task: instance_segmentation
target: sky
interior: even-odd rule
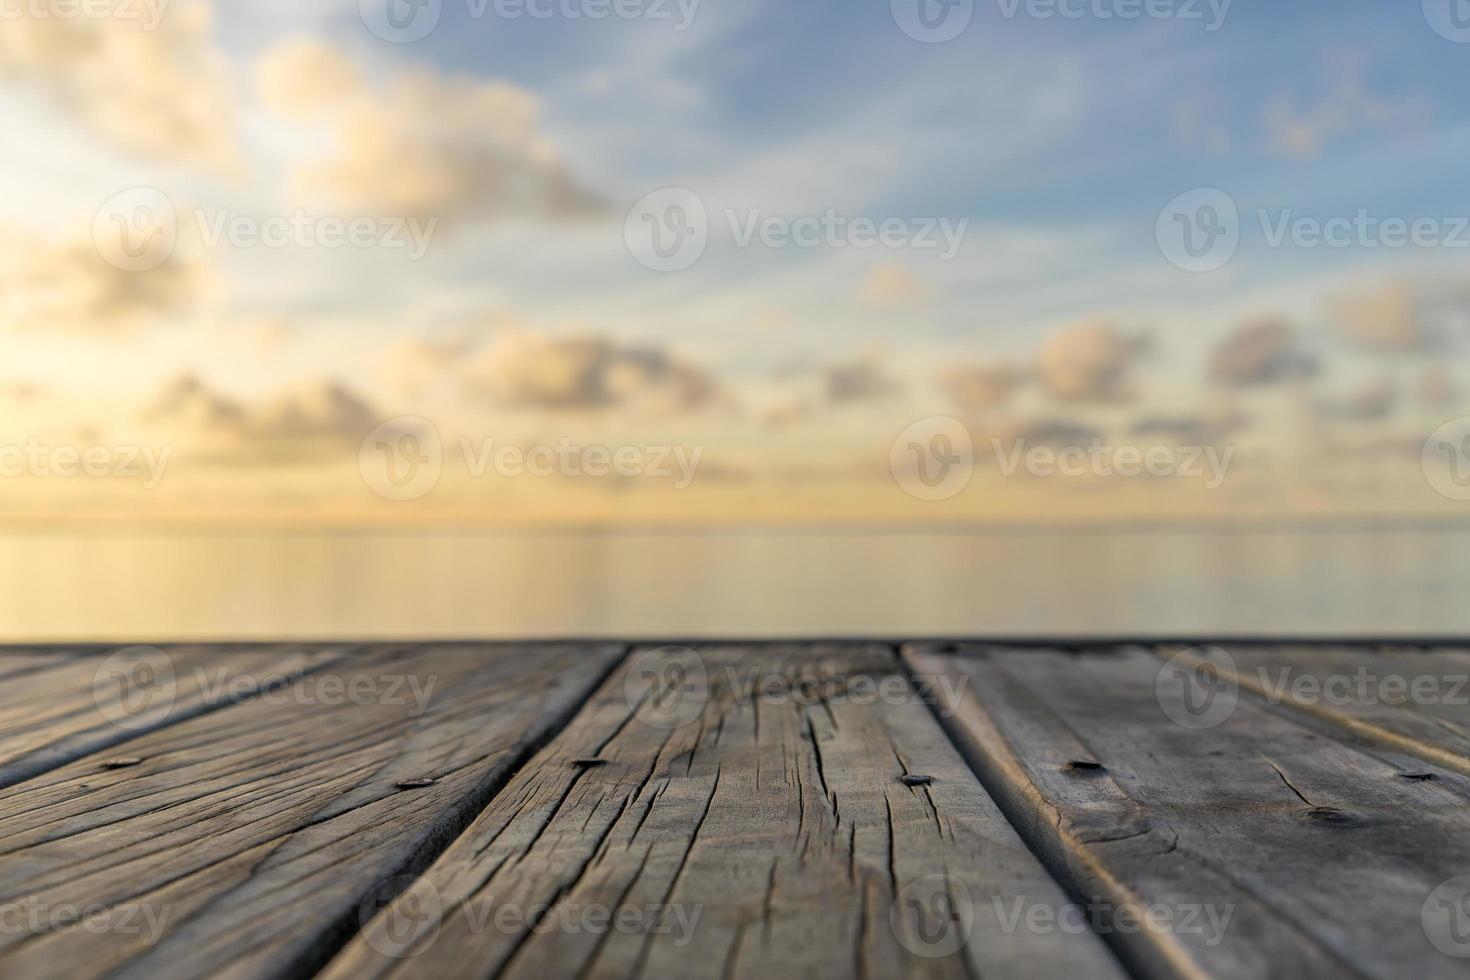
[[[740,0],[0,0],[0,337],[0,520],[15,524],[340,524],[1071,521],[1460,516],[1470,495],[1466,347],[1470,340],[1470,209],[1462,174],[1470,143],[1470,12],[1462,2],[1199,0],[817,0],[799,5]]]

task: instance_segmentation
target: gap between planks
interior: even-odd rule
[[[0,883],[59,900],[77,898],[55,888],[66,881],[46,871],[54,859],[94,869],[81,876],[117,901],[148,895],[174,896],[184,910],[183,931],[198,933],[202,916],[214,915],[217,927],[221,902],[233,903],[237,916],[276,917],[275,941],[288,937],[275,964],[252,973],[235,962],[236,975],[311,976],[356,930],[358,905],[373,894],[372,884],[413,878],[451,844],[528,758],[558,733],[627,654],[627,647],[591,644],[552,646],[540,644],[483,646],[460,650],[434,644],[426,651],[393,645],[340,657],[316,666],[348,678],[396,667],[401,673],[436,668],[448,682],[421,720],[391,709],[301,707],[268,703],[259,696],[266,687],[244,693],[215,710],[149,719],[151,728],[126,735],[134,753],[169,760],[189,781],[175,785],[169,769],[151,774],[146,763],[102,773],[83,756],[0,791],[0,811],[10,810],[0,826],[11,846],[26,845],[26,862],[9,861],[9,876],[0,874]],[[280,907],[261,906],[269,888],[292,884],[293,867],[314,867],[313,849],[343,849],[337,883],[311,886],[338,904],[308,903],[293,939]],[[392,823],[379,844],[369,840],[379,829],[370,821],[337,838],[329,827],[359,824],[372,811],[383,821],[395,795],[392,784],[404,762],[416,769],[442,757],[463,770],[423,784],[421,812],[397,831]],[[123,975],[182,976],[170,964],[195,954],[204,942],[179,943],[174,932],[166,932],[160,945],[170,945],[170,955],[154,961],[155,948],[107,951],[101,969]],[[32,955],[27,946],[62,935],[42,932],[0,955],[9,968],[24,958],[37,976],[69,966],[83,976],[90,961],[80,942],[46,943]],[[108,872],[109,851],[120,861],[160,831],[182,836],[174,851],[155,851],[149,863],[179,863],[176,877],[160,877],[155,867],[139,868],[137,886]],[[314,726],[330,746],[341,731],[358,731],[356,754],[370,766],[361,776],[346,771],[330,776],[330,758],[310,734]],[[249,796],[233,805],[229,786],[217,786],[220,771],[204,758],[225,745],[235,747],[221,758],[253,779],[260,805]],[[322,772],[314,784],[285,769],[273,776],[271,758],[296,745],[301,767],[309,763]],[[239,852],[209,859],[203,850],[210,833],[251,834]],[[119,820],[102,814],[138,808],[127,800],[140,791],[178,800],[161,810],[143,810]],[[280,827],[268,833],[239,826],[237,813],[265,805],[253,820],[269,819]],[[241,863],[250,862],[245,878],[231,871],[212,884],[206,877],[212,864]],[[477,764],[456,747],[478,741],[500,753]],[[379,723],[399,732],[373,754],[362,754]],[[182,825],[167,816],[193,806],[189,793],[210,805]],[[49,862],[34,861],[63,826],[72,828]],[[442,750],[424,742],[435,726],[450,737]],[[534,702],[518,703],[535,689],[529,686],[540,674],[548,678]],[[269,797],[283,797],[282,786],[301,800],[289,810]],[[536,668],[538,651],[568,676]],[[135,824],[153,831],[134,831],[111,843],[107,836]],[[76,904],[89,905],[105,895],[81,894]],[[382,858],[363,857],[362,847],[382,849]],[[520,717],[530,726],[518,737],[514,729]],[[503,729],[508,721],[512,727],[491,737],[480,728]],[[356,861],[356,879],[348,875],[348,861]],[[49,812],[40,820],[38,806]]]

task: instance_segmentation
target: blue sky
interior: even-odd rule
[[[330,21],[335,35],[384,59],[512,80],[546,97],[546,127],[564,148],[570,165],[613,198],[630,200],[653,188],[679,182],[716,197],[727,191],[745,206],[818,213],[827,206],[876,214],[943,215],[1063,237],[1080,229],[1107,229],[1110,247],[1088,265],[1154,259],[1153,221],[1164,201],[1194,186],[1226,187],[1246,206],[1332,215],[1367,208],[1407,214],[1435,214],[1457,206],[1469,133],[1462,91],[1470,50],[1433,34],[1417,5],[1367,2],[1233,3],[1220,30],[1208,33],[1199,21],[1006,18],[997,0],[979,4],[969,29],[948,44],[920,44],[896,30],[887,3],[737,4],[704,0],[686,33],[649,21],[471,20],[464,1],[447,3],[441,28],[421,43],[394,46],[366,35],[350,9]],[[1231,289],[1349,265],[1365,257],[1257,251],[1248,237]],[[1323,114],[1318,148],[1292,155],[1275,143],[1267,117],[1275,105],[1306,121]],[[733,260],[689,277],[691,288],[711,289],[721,280],[747,282],[770,266]],[[963,310],[933,310],[934,330],[965,330]],[[821,256],[782,255],[780,269],[823,261]],[[1106,288],[1079,294],[1076,303],[1115,301]],[[1370,98],[1385,118],[1374,118],[1356,99]]]
[[[587,162],[629,180],[655,180],[696,163],[715,170],[737,157],[803,140],[843,119],[866,119],[895,92],[913,92],[900,115],[878,116],[870,133],[874,143],[896,141],[912,165],[883,192],[884,202],[958,214],[1078,218],[1124,214],[1134,206],[1155,203],[1159,189],[1236,181],[1309,186],[1321,177],[1353,168],[1355,154],[1383,146],[1383,131],[1347,132],[1333,140],[1330,161],[1284,159],[1268,147],[1262,118],[1273,99],[1286,97],[1304,109],[1329,101],[1346,73],[1358,73],[1373,94],[1391,103],[1419,100],[1432,107],[1432,130],[1441,133],[1463,126],[1470,111],[1455,95],[1465,82],[1467,50],[1432,34],[1416,4],[1311,0],[1289,4],[1235,1],[1221,30],[1208,34],[1198,22],[1006,19],[995,0],[980,4],[969,30],[941,46],[920,44],[897,32],[886,3],[833,1],[792,4],[704,0],[686,33],[647,21],[470,20],[465,0],[450,1],[439,30],[421,43],[396,47],[366,36],[349,10],[332,21],[344,41],[354,36],[386,57],[514,81],[549,96],[552,121],[575,139],[580,125],[613,122],[622,130],[618,155]],[[1060,82],[1075,89],[1078,113],[1050,139],[1007,168],[975,167],[1006,147],[1008,126],[1023,130],[1025,120],[996,107],[1023,105]],[[1234,136],[1234,151],[1216,154],[1183,142],[1172,117],[1190,107]],[[669,115],[667,93],[645,87],[662,79],[691,91],[689,108]],[[614,79],[602,93],[582,92],[580,81],[597,73]]]
[[[391,44],[368,28],[377,0],[171,0],[159,32],[140,37],[126,25],[17,21],[0,48],[15,83],[0,91],[3,214],[29,231],[10,240],[36,268],[5,287],[17,375],[71,391],[85,403],[68,420],[135,417],[164,390],[189,411],[141,414],[169,421],[234,419],[233,445],[321,410],[310,431],[394,409],[513,424],[487,389],[538,390],[592,358],[618,374],[534,405],[524,425],[557,426],[562,403],[614,403],[609,384],[712,392],[697,423],[745,448],[775,456],[865,448],[927,413],[975,411],[978,426],[1052,419],[1117,431],[1161,414],[1259,420],[1254,433],[1281,442],[1288,413],[1314,426],[1381,425],[1372,437],[1407,445],[1424,419],[1376,392],[1413,389],[1431,366],[1467,374],[1423,318],[1422,290],[1441,290],[1470,335],[1470,248],[1271,247],[1259,219],[1419,218],[1450,225],[1469,210],[1462,174],[1470,151],[1470,45],[1441,37],[1424,10],[1442,2],[1233,1],[1213,32],[1208,0],[1063,0],[1082,17],[1032,17],[1024,0],[976,0],[970,25],[946,43],[923,43],[901,28],[910,1],[657,0],[670,19],[471,16],[480,0],[442,0],[442,19],[421,41]],[[434,221],[421,259],[390,249],[200,242],[213,216],[258,224],[300,211],[322,218]],[[87,260],[110,201],[141,188],[161,195],[182,225],[177,249],[151,278],[119,277]],[[741,244],[739,227],[821,220],[826,216],[957,231],[956,247]],[[1219,189],[1238,215],[1239,250],[1204,271],[1187,271],[1168,250],[1166,204],[1199,189]],[[675,231],[672,210],[638,211],[670,188],[694,196],[708,242],[680,269],[652,268],[637,235]],[[1247,384],[1211,379],[1212,358],[1274,343]],[[1022,378],[1015,401],[957,397],[956,371],[973,395],[1013,368]],[[1092,11],[1148,2],[1201,16],[1103,20]],[[1295,388],[1282,379],[1300,343],[1323,369]],[[600,408],[578,419],[607,427],[674,424]],[[1287,324],[1284,332],[1245,330],[1265,318]],[[575,6],[655,0],[554,0]]]
[[[670,282],[606,250],[609,228],[528,247],[525,229],[487,229],[448,243],[424,275],[448,293],[462,287],[471,303],[506,301],[532,315],[715,343],[769,306],[788,312],[808,331],[787,346],[975,342],[1017,347],[1051,324],[1089,315],[1164,319],[1205,305],[1233,317],[1258,301],[1302,304],[1301,295],[1368,267],[1394,277],[1405,264],[1434,265],[1442,256],[1264,248],[1250,214],[1257,207],[1330,217],[1363,209],[1412,217],[1462,211],[1462,170],[1470,134],[1462,91],[1470,48],[1434,34],[1417,3],[1235,0],[1213,33],[1207,3],[1194,4],[1202,19],[1117,19],[1007,16],[1000,0],[980,0],[968,29],[946,44],[923,44],[903,34],[887,2],[702,0],[682,33],[668,21],[471,17],[469,0],[445,0],[439,27],[421,42],[391,45],[365,30],[353,3],[220,9],[220,38],[249,59],[294,32],[317,32],[383,74],[409,67],[513,82],[541,99],[541,124],[572,170],[616,212],[651,190],[672,185],[693,188],[710,206],[794,217],[833,208],[845,214],[949,217],[971,221],[964,254],[952,264],[901,256],[923,280],[939,283],[922,310],[876,314],[848,301],[873,258],[816,251],[722,249],[719,234],[701,264]],[[1240,253],[1219,275],[1191,276],[1160,262],[1153,224],[1164,202],[1196,186],[1226,188],[1248,218]],[[1300,123],[1315,142],[1309,149],[1285,149],[1272,119]],[[372,290],[356,294],[364,311],[385,307]]]

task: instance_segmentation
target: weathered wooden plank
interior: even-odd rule
[[[17,909],[23,928],[0,930],[0,975],[16,976],[257,977],[298,974],[316,966],[356,927],[358,904],[377,882],[420,869],[478,811],[511,769],[571,713],[616,661],[620,648],[604,645],[372,648],[239,704],[136,737],[125,750],[138,764],[106,769],[106,755],[90,756],[0,792],[0,909]]]
[[[216,646],[138,646],[77,652],[16,649],[0,652],[0,787],[9,786],[84,755],[118,745],[144,733],[250,697],[259,690],[292,682],[297,676],[344,654],[344,647],[274,647],[231,649],[226,655]]]
[[[100,649],[88,647],[35,647],[5,646],[0,648],[0,679],[13,679],[37,670],[48,669],[66,661],[99,653]]]
[[[1129,965],[1145,976],[1275,976],[1464,977],[1465,961],[1442,953],[1429,938],[1460,911],[1431,901],[1443,884],[1470,869],[1470,780],[1456,772],[1432,781],[1403,778],[1412,758],[1377,745],[1347,744],[1304,726],[1294,714],[1247,696],[1226,706],[1202,698],[1181,714],[1181,681],[1160,658],[1142,649],[1073,653],[969,647],[950,653],[920,646],[904,651],[913,668],[969,681],[958,694],[947,698],[952,733],[1023,834],[1079,896],[1110,911],[1152,906],[1171,911],[1175,926],[1125,933],[1106,921],[1103,927]],[[1178,919],[1198,908],[1207,929],[1185,931]]]
[[[1461,649],[1430,649],[1395,647],[1230,645],[1223,647],[1155,650],[1156,654],[1191,670],[1211,670],[1240,694],[1299,712],[1303,722],[1331,736],[1358,740],[1419,758],[1435,769],[1444,768],[1470,775],[1470,654]]]
[[[888,647],[850,646],[722,647],[641,651],[606,683],[566,730],[525,767],[419,881],[374,919],[324,971],[331,978],[398,975],[464,977],[889,977],[894,976],[1113,977],[1121,968],[1091,932],[1033,931],[997,916],[995,903],[1057,906],[1063,895],[977,783]]]

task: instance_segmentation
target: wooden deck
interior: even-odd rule
[[[843,643],[662,646],[583,643],[0,648],[0,977],[711,977],[1281,977],[1466,978],[1470,962],[1470,651],[1450,646],[1228,643],[1221,647]]]

